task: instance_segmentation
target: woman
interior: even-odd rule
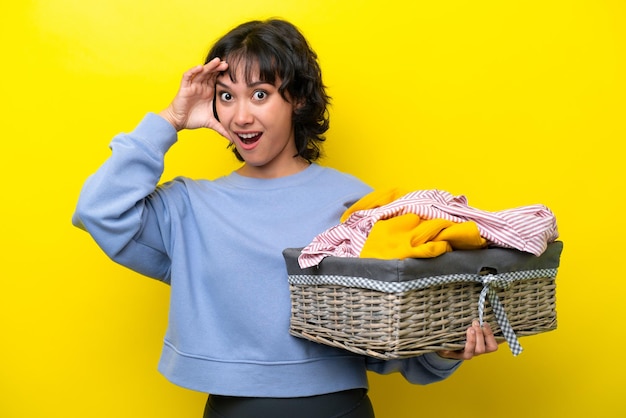
[[[204,417],[335,417],[368,418],[374,416],[367,394],[367,369],[380,373],[401,372],[409,382],[426,384],[447,378],[464,360],[498,348],[490,328],[476,325],[468,329],[467,347],[461,352],[430,353],[402,361],[381,361],[289,336],[290,300],[282,249],[307,245],[313,237],[335,224],[350,205],[372,190],[356,178],[316,164],[328,125],[327,109],[328,101],[316,55],[296,27],[282,20],[245,22],[222,37],[209,52],[205,65],[186,71],[173,102],[159,114],[149,113],[131,133],[119,135],[111,142],[112,155],[84,185],[73,220],[74,224],[88,231],[110,258],[140,273],[171,285],[170,318],[159,369],[169,380],[181,386],[210,394]],[[227,138],[242,167],[216,180],[192,180],[182,176],[159,186],[166,152],[177,140],[178,130],[210,128]]]

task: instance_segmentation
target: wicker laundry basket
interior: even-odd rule
[[[297,260],[301,249],[290,248],[283,251],[288,271],[292,305],[290,334],[360,354],[385,359],[404,358],[444,349],[463,349],[466,331],[474,318],[489,322],[498,340],[506,340],[515,356],[521,352],[517,337],[542,333],[556,328],[556,289],[555,280],[563,244],[558,241],[549,244],[545,252],[539,257],[520,251],[500,248],[466,251],[455,251],[430,259],[383,260],[355,258],[327,257],[316,267],[301,269]]]

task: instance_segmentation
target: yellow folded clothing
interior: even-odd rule
[[[375,209],[390,203],[400,198],[409,192],[400,188],[391,188],[393,189],[376,190],[371,192],[360,199],[347,209],[342,215],[340,221],[345,222],[352,213],[361,210]]]
[[[385,219],[378,220],[371,229],[360,254],[361,258],[397,259],[410,258],[425,258],[434,257],[453,250],[459,250],[478,249],[486,247],[487,241],[481,236],[476,223],[472,221],[457,223],[442,219],[435,219],[427,220],[421,219],[418,215],[409,213]]]

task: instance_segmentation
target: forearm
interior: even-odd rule
[[[176,131],[168,122],[154,114],[148,114],[131,133],[116,136],[111,143],[112,155],[85,183],[81,192],[72,221],[77,226],[88,231],[106,253],[114,259],[125,250],[142,228],[142,214],[146,207],[146,197],[153,193],[163,172],[164,156],[167,151],[176,141]]]
[[[428,353],[423,355],[405,359],[384,361],[372,359],[368,360],[368,369],[379,374],[387,374],[397,372],[401,373],[407,381],[411,383],[424,385],[440,381],[445,379],[455,372],[462,363],[461,361],[448,359],[443,358],[436,353]]]

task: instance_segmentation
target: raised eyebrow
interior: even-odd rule
[[[260,80],[248,84],[248,87],[253,88],[262,85],[268,85],[273,86],[275,85],[269,82]]]
[[[225,89],[227,89],[230,87],[228,86],[222,82],[218,81],[216,81],[216,86],[219,86]]]
[[[268,85],[273,86],[273,84],[269,82],[260,80],[257,81],[253,82],[252,82],[248,84],[247,85],[248,88],[252,88],[257,87],[261,85]],[[217,85],[225,89],[230,89],[231,87],[222,82],[218,80],[217,82],[216,80],[216,85]]]

